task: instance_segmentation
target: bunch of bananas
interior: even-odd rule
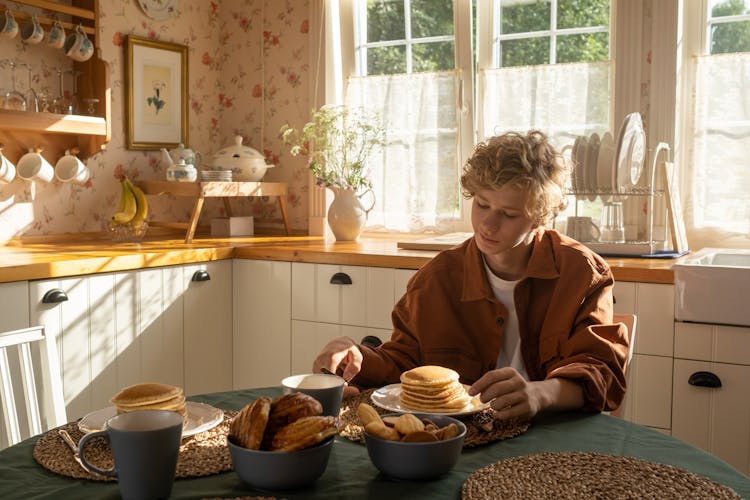
[[[129,226],[134,229],[138,229],[142,227],[146,221],[148,213],[148,203],[144,192],[138,187],[131,183],[127,177],[123,177],[121,181],[121,196],[118,211],[112,215],[111,224],[119,226]]]

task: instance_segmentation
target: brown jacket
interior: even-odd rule
[[[540,229],[536,235],[526,274],[517,285],[514,292],[519,324],[522,354],[530,381],[558,377],[577,381],[583,387],[586,410],[612,410],[619,406],[625,394],[624,367],[628,353],[627,331],[623,324],[612,324],[612,290],[614,282],[609,266],[602,258],[582,245],[553,230]],[[472,237],[459,246],[439,253],[410,280],[406,292],[392,311],[393,332],[391,340],[375,349],[360,346],[364,357],[362,369],[353,382],[365,388],[398,382],[401,372],[420,365],[433,364],[452,368],[460,374],[462,382],[471,384],[486,372],[495,368],[508,315],[507,308],[495,298],[486,277],[481,254]]]

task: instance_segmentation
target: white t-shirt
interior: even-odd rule
[[[503,344],[497,362],[496,367],[500,368],[508,366],[515,368],[527,381],[528,379],[521,353],[518,319],[515,306],[513,291],[515,286],[520,280],[510,281],[504,280],[495,275],[491,270],[488,265],[484,262],[485,271],[494,294],[497,299],[507,307],[509,313],[505,326]]]

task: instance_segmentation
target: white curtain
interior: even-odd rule
[[[605,62],[561,64],[485,69],[480,72],[479,121],[479,135],[481,140],[508,131],[522,132],[534,128],[544,131],[557,148],[572,142],[575,135],[585,135],[610,129],[609,111],[610,61]]]
[[[387,146],[369,162],[376,203],[368,218],[367,230],[407,231],[414,232],[440,230],[459,217],[459,137],[457,95],[459,76],[456,71],[379,76],[351,77],[347,82],[346,103],[351,106],[360,106],[378,113],[382,116],[385,125]]]
[[[685,217],[690,242],[708,240],[713,241],[743,240],[747,246],[750,236],[750,90],[750,54],[739,53],[697,57],[694,99],[694,130],[692,154],[688,161],[687,188],[684,194]]]

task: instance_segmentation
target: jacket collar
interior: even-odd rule
[[[484,299],[494,300],[494,296],[485,272],[483,258],[476,244],[475,238],[471,237],[464,245],[465,256],[463,270],[462,301],[470,301]],[[532,251],[525,275],[521,281],[531,278],[546,279],[555,279],[559,277],[559,271],[556,264],[557,260],[551,239],[555,233],[546,231],[540,228],[536,233],[532,245]]]

